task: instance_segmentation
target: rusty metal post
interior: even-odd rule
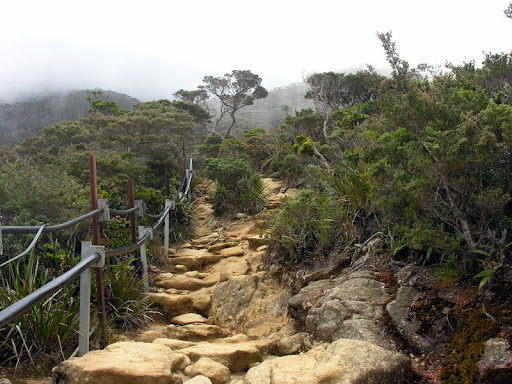
[[[137,240],[136,215],[134,211],[129,214],[130,218],[130,222],[131,238],[132,244],[136,244]],[[129,207],[130,209],[135,207],[134,192],[134,180],[132,179],[128,179],[128,195]]]
[[[96,287],[97,290],[96,295],[98,314],[100,322],[106,323],[106,314],[104,294],[103,273],[103,268],[94,268],[95,273]],[[96,159],[94,153],[89,156],[90,191],[91,199],[91,210],[93,211],[98,208],[98,202],[96,166]],[[99,245],[100,239],[99,225],[97,216],[92,216],[92,225],[93,245]]]

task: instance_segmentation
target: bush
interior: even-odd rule
[[[286,202],[279,213],[275,215],[272,224],[272,231],[270,235],[271,244],[285,249],[292,260],[300,261],[311,255],[320,254],[329,254],[338,245],[338,241],[342,238],[343,223],[340,214],[343,210],[338,206],[336,200],[327,195],[320,195],[309,189],[301,190],[297,197]]]
[[[217,182],[217,189],[212,199],[213,206],[217,215],[236,211],[251,214],[255,214],[262,211],[264,208],[266,200],[263,194],[264,187],[260,177],[251,168],[246,160],[242,159],[227,160],[225,159],[206,159],[206,175]]]

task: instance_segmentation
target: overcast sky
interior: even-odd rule
[[[234,69],[248,69],[262,77],[264,86],[270,89],[302,80],[302,73],[337,70],[370,64],[377,68],[388,66],[376,32],[392,31],[400,55],[413,66],[425,62],[439,66],[448,61],[457,64],[471,60],[481,63],[484,52],[512,52],[512,21],[502,14],[510,0],[435,0],[425,1],[403,0],[261,0],[255,1],[233,0],[121,0],[90,0],[84,1],[62,0],[13,0],[2,3],[0,18],[0,100],[11,101],[16,97],[44,91],[99,88],[121,92],[145,101],[171,97],[179,89],[195,90],[205,75],[220,76]]]

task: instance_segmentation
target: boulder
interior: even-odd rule
[[[416,352],[425,354],[436,353],[437,349],[442,348],[442,343],[448,342],[453,332],[447,317],[441,308],[435,309],[435,317],[429,321],[427,327],[421,320],[417,318],[415,312],[410,309],[419,302],[428,310],[432,311],[430,303],[436,302],[436,308],[445,305],[449,308],[452,304],[439,297],[426,297],[415,288],[411,286],[401,286],[397,292],[396,299],[387,305],[386,309],[393,322],[394,325],[401,335]]]
[[[245,250],[240,246],[234,246],[236,247],[224,248],[217,253],[223,257],[229,257],[242,256],[245,254]]]
[[[326,280],[321,280],[312,282],[303,288],[289,300],[289,307],[291,315],[303,324],[305,324],[306,317],[310,309],[314,307],[326,293],[333,288],[334,282],[328,279]]]
[[[161,293],[153,293],[148,295],[150,300],[151,300],[162,307],[165,314],[170,317],[173,317],[180,314],[192,312],[192,298],[188,295],[175,294]]]
[[[304,321],[305,326],[314,336],[317,340],[330,342],[339,339],[351,339],[371,342],[381,347],[394,350],[394,346],[387,336],[378,320],[382,315],[382,305],[390,298],[384,289],[384,284],[373,279],[371,273],[359,272],[343,276],[334,282],[327,280],[321,280],[310,284],[299,292],[290,302],[290,306],[295,316]],[[328,287],[333,284],[332,288]]]
[[[287,355],[296,354],[304,350],[310,349],[312,344],[311,339],[309,333],[302,332],[291,336],[283,338],[277,342],[277,348],[280,355]]]
[[[226,281],[232,276],[238,276],[247,274],[249,270],[249,266],[247,262],[244,258],[236,257],[229,257],[223,259],[214,265],[209,268],[210,275],[204,280],[206,281],[215,283],[220,282]]]
[[[201,358],[195,363],[186,368],[185,374],[192,377],[200,375],[206,376],[211,380],[212,384],[224,384],[230,381],[230,371],[225,365],[206,357]]]
[[[210,264],[218,262],[223,256],[211,254],[207,252],[203,253],[187,254],[179,254],[176,256],[170,258],[171,263],[175,265],[181,265],[185,266],[189,270],[199,270]]]
[[[220,243],[213,245],[208,248],[208,252],[212,253],[213,254],[217,254],[222,250],[226,248],[233,247],[237,245],[237,243],[233,242],[227,242],[223,243]]]
[[[201,315],[196,313],[186,313],[188,314],[183,314],[172,318],[170,323],[177,325],[184,325],[196,323],[206,323],[207,319]]]
[[[267,244],[267,240],[266,238],[259,235],[255,236],[249,236],[248,235],[247,240],[249,244],[249,249],[253,250],[257,250],[260,246],[263,246]]]
[[[153,339],[153,343],[160,344],[165,346],[173,350],[177,350],[189,347],[197,344],[197,342],[176,339],[166,338],[158,338],[154,340]]]
[[[173,276],[173,277],[169,279],[163,279],[156,283],[156,286],[168,289],[172,289],[193,291],[213,285],[213,283],[201,279],[190,277],[183,275]]]
[[[355,383],[396,384],[404,382],[412,376],[411,362],[405,355],[387,350],[368,342],[353,340],[341,339],[329,344],[323,344],[304,354],[286,356],[266,361],[257,366],[252,368],[247,372],[246,379],[249,384],[286,384],[290,383],[303,384],[344,384]]]
[[[168,325],[166,328],[166,333],[168,337],[180,340],[197,341],[204,341],[216,339],[221,338],[226,336],[223,330],[219,327],[214,325],[202,324],[190,324],[185,326]]]
[[[491,339],[486,342],[484,351],[478,363],[478,368],[480,375],[480,383],[508,383],[512,382],[512,353],[510,350],[510,343],[506,340],[500,337]]]
[[[149,343],[151,343],[156,339],[160,338],[164,338],[165,336],[162,332],[154,331],[147,331],[143,333],[137,338],[137,341]]]
[[[60,384],[82,383],[113,384],[176,384],[181,383],[181,379],[172,373],[175,362],[173,352],[165,346],[152,343],[134,342],[120,342],[108,346],[103,350],[90,352],[81,357],[70,360],[66,360],[53,369],[54,381]]]
[[[259,273],[254,275],[232,276],[228,281],[218,284],[212,297],[212,306],[210,312],[210,316],[215,324],[236,332],[242,332],[253,338],[265,338],[285,327],[289,321],[287,314],[288,301],[290,297],[289,293],[270,280],[262,281],[266,273]]]
[[[248,369],[252,364],[262,361],[262,356],[260,352],[257,348],[242,343],[236,344],[201,343],[191,347],[179,350],[179,352],[188,356],[189,356],[192,361],[196,361],[203,357],[207,357],[228,367],[231,372],[240,372]]]
[[[184,381],[183,384],[212,384],[211,380],[207,377],[203,375],[199,375],[197,376],[196,376],[191,379]]]
[[[204,316],[208,316],[209,311],[211,306],[211,298],[213,294],[214,287],[204,288],[190,293],[189,296],[192,302],[192,308],[197,312]]]

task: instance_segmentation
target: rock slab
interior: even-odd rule
[[[119,342],[108,346],[103,350],[90,352],[81,357],[63,362],[53,369],[54,383],[63,384],[94,383],[99,384],[176,384],[181,383],[181,379],[172,373],[175,362],[173,352],[165,346],[151,343],[137,342]]]
[[[393,352],[364,341],[341,339],[329,344],[323,344],[304,354],[286,356],[266,361],[248,371],[246,379],[249,384],[352,384],[356,383],[375,384],[396,384],[404,382],[412,375],[411,362],[405,355]]]

